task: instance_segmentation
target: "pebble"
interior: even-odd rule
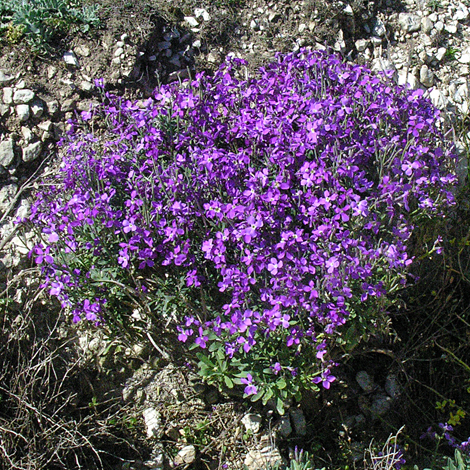
[[[383,37],[384,36],[386,32],[386,28],[384,22],[378,18],[376,18],[373,26],[371,32],[373,36]]]
[[[156,437],[160,437],[161,432],[162,432],[160,419],[160,415],[156,409],[152,408],[147,408],[142,412],[147,432],[147,437],[150,438]]]
[[[62,102],[61,109],[60,107],[61,112],[68,112],[74,110],[75,108],[76,103],[74,99],[67,99]]]
[[[421,19],[418,15],[407,13],[400,13],[398,19],[399,24],[402,30],[406,33],[410,33],[415,32],[420,30],[421,26]]]
[[[44,113],[44,108],[45,110],[44,103],[40,100],[35,100],[31,103],[30,108],[33,118],[39,119]]]
[[[59,110],[59,102],[56,100],[51,100],[46,103],[46,105],[49,115],[52,116],[56,114]]]
[[[22,158],[23,162],[28,163],[38,158],[42,150],[42,142],[39,141],[28,145],[27,147],[23,148],[23,154]]]
[[[79,62],[77,58],[73,52],[72,51],[68,51],[63,55],[63,59],[66,64],[69,65],[79,68]]]
[[[17,192],[18,188],[19,187],[15,184],[4,185],[0,190],[0,211],[4,211],[8,209],[11,203]]]
[[[356,48],[358,52],[364,52],[367,48],[369,44],[369,41],[365,39],[358,39],[355,43]]]
[[[439,109],[445,109],[447,105],[448,101],[448,100],[444,95],[442,91],[437,88],[435,88],[430,92],[429,97],[434,105],[435,106]]]
[[[13,102],[16,104],[26,104],[30,102],[34,99],[35,95],[35,94],[32,90],[26,89],[19,89],[14,92],[13,97]]]
[[[209,14],[206,9],[202,8],[196,8],[194,11],[195,17],[198,18],[202,17],[205,22],[210,21],[211,18]]]
[[[246,431],[250,431],[254,434],[257,434],[260,430],[261,426],[262,418],[260,415],[251,413],[247,413],[241,420],[242,423],[245,427]]]
[[[184,19],[191,27],[195,27],[199,26],[199,22],[197,21],[195,17],[189,16],[185,16]]]
[[[13,88],[9,87],[5,87],[4,89],[3,87],[3,103],[8,104],[12,104],[13,102]]]
[[[74,52],[78,55],[82,57],[89,57],[90,55],[90,50],[88,46],[84,45],[79,45],[74,48]]]
[[[283,464],[283,460],[277,447],[267,446],[259,450],[250,450],[246,456],[244,461],[244,465],[246,466],[247,470],[265,470],[268,468],[277,468]]]
[[[434,73],[430,70],[429,69],[427,65],[422,65],[421,69],[420,70],[420,80],[421,84],[428,88],[432,86],[433,86],[434,80]]]
[[[196,458],[196,450],[194,446],[193,445],[189,445],[184,447],[177,453],[177,454],[174,460],[174,465],[178,466],[181,465],[188,465],[194,462]]]
[[[434,26],[434,24],[429,17],[423,17],[421,20],[421,31],[425,34],[429,34],[432,30]]]
[[[0,143],[0,165],[4,167],[7,167],[13,162],[14,158],[14,150],[13,141],[12,139],[8,139],[1,142]]]
[[[20,104],[16,106],[16,112],[20,122],[23,122],[29,119],[30,115],[30,107],[26,104]]]

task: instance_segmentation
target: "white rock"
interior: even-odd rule
[[[298,31],[299,33],[303,33],[307,28],[307,25],[304,23],[300,23],[298,27]]]
[[[210,21],[211,18],[209,14],[206,9],[202,8],[196,8],[194,11],[196,18],[198,18],[202,17],[204,21]]]
[[[258,22],[256,20],[252,19],[250,23],[250,27],[252,30],[257,31],[260,29]]]
[[[429,93],[429,97],[434,105],[435,106],[439,109],[445,109],[448,103],[448,99],[446,98],[442,92],[442,91],[437,88],[435,88]]]
[[[42,142],[38,141],[29,145],[23,149],[23,157],[22,155],[23,162],[28,163],[38,158],[41,152],[42,148]]]
[[[121,46],[120,48],[116,49],[114,53],[114,57],[119,57],[124,54],[124,50]]]
[[[402,30],[406,33],[411,33],[419,30],[421,26],[421,18],[417,15],[412,14],[408,13],[400,13],[398,18],[398,22]]]
[[[362,52],[367,48],[369,43],[368,40],[364,39],[358,39],[355,43],[356,48],[358,52]]]
[[[445,23],[444,28],[449,34],[456,34],[458,29],[458,27],[457,23],[451,22],[453,23]]]
[[[174,460],[174,464],[177,465],[182,465],[186,464],[186,465],[190,464],[194,462],[196,458],[196,450],[194,446],[193,445],[189,445],[184,447],[177,453],[177,454]]]
[[[28,120],[30,116],[30,109],[29,105],[25,104],[21,104],[16,106],[16,112],[18,117],[21,122]]]
[[[463,4],[459,2],[458,8],[453,17],[453,20],[458,21],[464,21],[468,19],[469,15],[469,11],[467,7]]]
[[[372,379],[366,371],[359,371],[356,375],[356,381],[361,388],[366,392],[370,392],[374,390],[376,386]]]
[[[469,97],[469,92],[468,87],[466,82],[458,87],[452,98],[452,100],[456,103],[462,104],[463,103],[467,101]]]
[[[24,138],[25,142],[29,143],[35,137],[31,130],[27,127],[22,126],[21,128],[21,132]]]
[[[196,27],[200,24],[199,23],[195,18],[191,16],[186,16],[188,17],[184,17],[184,20],[192,27]]]
[[[421,31],[426,34],[429,34],[432,30],[434,26],[434,24],[430,19],[429,17],[423,17],[421,20]]]
[[[0,104],[0,116],[3,117],[8,115],[10,111],[10,107],[8,105],[4,104]]]
[[[458,61],[463,64],[469,64],[470,62],[470,48],[466,48],[462,53]]]
[[[52,100],[46,103],[46,104],[48,111],[48,112],[51,116],[58,112],[59,110],[59,102],[56,100]]]
[[[437,51],[435,55],[435,59],[439,62],[443,59],[447,51],[448,50],[444,47],[440,47]],[[469,63],[470,61],[470,53],[469,55]]]
[[[407,85],[409,89],[417,89],[419,85],[419,83],[417,79],[410,71],[403,70],[399,72],[398,77],[398,85]]]
[[[90,55],[90,50],[88,46],[84,45],[78,45],[78,46],[74,48],[74,52],[80,56],[83,57],[89,57]]]
[[[78,86],[83,91],[91,91],[93,88],[93,84],[88,81],[84,80],[83,80],[81,81],[80,82]]]
[[[443,30],[444,28],[444,23],[442,21],[438,21],[434,24],[434,28],[439,32]]]
[[[79,62],[77,58],[73,52],[71,51],[69,51],[64,54],[63,59],[64,60],[66,64],[77,67],[79,67]]]
[[[260,450],[250,450],[246,456],[244,461],[244,465],[246,466],[247,470],[265,470],[268,468],[272,468],[281,465],[283,462],[282,456],[280,454],[279,450],[275,447],[268,446]]]
[[[253,432],[254,434],[258,433],[261,427],[261,425],[262,419],[260,415],[251,413],[247,413],[241,420],[241,421],[245,427],[246,430],[249,431]]]
[[[57,68],[51,65],[52,66],[48,66],[47,71],[48,80],[49,79],[53,79],[57,72]]]
[[[430,70],[429,69],[427,65],[423,65],[420,70],[420,80],[421,84],[428,88],[432,86],[434,82],[434,73]]]
[[[14,158],[14,152],[13,141],[12,139],[8,139],[1,142],[0,143],[0,165],[4,167],[7,167],[13,162]]]
[[[13,103],[13,88],[9,87],[5,87],[4,89],[3,87],[3,103],[7,104],[9,105]]]
[[[162,431],[161,427],[160,416],[158,412],[155,408],[148,408],[143,411],[143,416],[147,431],[147,437],[150,438],[155,437],[159,437]]]
[[[390,71],[392,70],[396,72],[396,68],[393,63],[387,59],[383,57],[379,57],[372,60],[371,65],[371,69],[373,72]]]
[[[26,89],[19,89],[14,92],[13,98],[13,102],[16,104],[26,104],[30,102],[34,99],[35,95],[35,94],[32,90]]]

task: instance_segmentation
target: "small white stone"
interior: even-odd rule
[[[430,92],[429,97],[434,105],[435,106],[439,109],[443,109],[447,107],[448,100],[444,95],[441,90],[437,89],[439,88],[435,88]]]
[[[36,100],[31,103],[30,108],[33,117],[35,118],[39,118],[43,115],[44,111],[44,104],[41,100]]]
[[[30,109],[29,105],[25,104],[21,104],[16,106],[16,112],[18,117],[21,122],[28,120],[30,116]]]
[[[9,139],[4,141],[0,142],[0,165],[6,167],[10,165],[13,162],[14,158],[14,153],[13,140]]]
[[[429,34],[432,30],[434,26],[434,24],[430,19],[429,17],[423,17],[421,20],[421,31],[426,34]]]
[[[148,408],[143,411],[143,416],[144,420],[147,430],[147,437],[150,438],[154,437],[158,437],[161,432],[160,416],[157,410],[153,408]]]
[[[89,57],[90,55],[90,50],[88,46],[84,45],[78,45],[78,46],[74,48],[74,52],[80,56],[85,57]]]
[[[204,21],[210,21],[211,18],[208,12],[203,8],[196,8],[194,11],[196,18],[198,18],[202,17]]]
[[[115,50],[114,55],[114,57],[119,57],[124,54],[124,49],[121,47],[119,47],[119,48]]]
[[[15,90],[13,97],[13,102],[16,104],[26,104],[30,102],[34,99],[35,95],[35,94],[32,90],[26,89]]]
[[[434,24],[434,28],[438,31],[440,32],[441,31],[444,29],[444,23],[442,21],[438,21]]]
[[[66,64],[77,67],[79,67],[79,63],[77,58],[73,52],[71,51],[69,51],[64,54],[63,59],[64,60]]]
[[[298,28],[298,32],[301,33],[302,33],[307,29],[307,25],[304,23],[300,23],[302,24],[299,24]]]
[[[241,420],[242,423],[247,431],[250,431],[256,434],[258,433],[261,427],[261,425],[262,419],[260,415],[251,413],[247,413]]]
[[[189,445],[184,447],[179,451],[174,460],[174,464],[178,466],[186,464],[186,465],[190,464],[194,462],[196,457],[196,450],[194,446],[193,445]]]
[[[124,42],[128,39],[129,35],[126,33],[125,33],[121,35],[120,39],[123,43]]]
[[[22,160],[26,163],[33,161],[38,158],[41,152],[42,148],[42,142],[38,141],[29,145],[23,149],[23,155]]]
[[[199,24],[195,17],[189,16],[186,17],[184,17],[184,20],[192,27],[197,27]]]
[[[9,87],[5,87],[4,89],[3,87],[3,103],[8,105],[13,103],[13,88]]]
[[[434,73],[430,70],[429,69],[427,65],[423,65],[420,70],[420,80],[421,84],[428,88],[432,86],[434,82]]]
[[[447,51],[448,50],[444,47],[440,47],[437,51],[435,55],[435,59],[439,62],[443,59]],[[469,63],[470,61],[470,55],[469,57]]]
[[[450,34],[456,34],[458,29],[458,28],[457,24],[453,23],[447,23],[444,25],[444,29]]]
[[[465,49],[458,60],[461,64],[470,64],[470,49]]]
[[[358,39],[355,43],[356,48],[358,52],[362,52],[366,50],[368,46],[368,41],[365,39]]]
[[[121,60],[120,57],[114,57],[112,60],[112,64],[116,65],[120,65],[121,64]]]

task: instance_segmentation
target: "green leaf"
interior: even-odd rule
[[[197,353],[196,355],[200,360],[203,363],[207,366],[212,369],[215,369],[216,367],[214,363],[210,361],[210,360],[208,357],[201,353]]]
[[[265,393],[262,400],[263,405],[266,405],[269,400],[274,394],[272,388],[268,388]]]
[[[284,378],[280,378],[280,379],[276,381],[276,387],[280,390],[282,390],[286,388],[287,384]]]
[[[234,387],[234,383],[231,379],[230,377],[226,376],[224,376],[224,380],[226,385],[229,389],[232,389]]]
[[[276,408],[278,412],[281,416],[284,415],[285,412],[283,400],[278,397],[276,401]]]

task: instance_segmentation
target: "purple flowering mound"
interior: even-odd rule
[[[448,173],[452,158],[439,126],[439,113],[419,90],[409,91],[394,85],[385,75],[375,76],[365,67],[349,65],[325,53],[304,51],[279,57],[255,78],[245,78],[244,62],[229,58],[213,77],[201,74],[192,82],[161,87],[143,106],[110,95],[95,116],[85,112],[69,134],[60,173],[40,189],[31,220],[42,232],[43,242],[33,250],[50,290],[72,313],[74,321],[110,322],[115,316],[131,315],[134,305],[145,300],[149,312],[159,316],[152,299],[173,295],[180,341],[191,341],[206,351],[201,364],[209,379],[246,384],[246,395],[272,396],[268,383],[275,382],[279,393],[321,383],[328,389],[332,380],[330,350],[346,322],[356,325],[372,324],[381,311],[387,295],[405,284],[407,268],[414,259],[409,244],[414,228],[427,219],[440,219],[453,200],[450,190],[456,178]],[[88,124],[102,118],[108,123],[105,136],[95,137]],[[365,327],[355,329],[360,337]]]

